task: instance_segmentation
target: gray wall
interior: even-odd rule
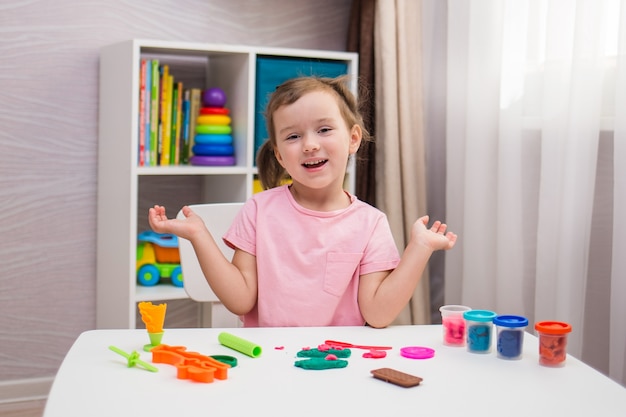
[[[351,0],[149,0],[33,0],[29,1],[2,1],[0,7],[0,381],[53,376],[72,343],[81,332],[95,327],[95,277],[97,165],[98,63],[101,46],[132,38],[338,50],[345,50]]]

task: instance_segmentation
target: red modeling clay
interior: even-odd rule
[[[276,345],[275,350],[283,350],[284,348],[284,346],[277,346]]]
[[[362,355],[365,358],[370,358],[377,359],[386,357],[386,353],[385,351],[375,350],[373,349],[368,352],[367,352]]]
[[[337,356],[333,354],[330,354],[325,357],[326,360],[337,360],[338,358]]]
[[[372,350],[389,350],[393,348],[390,346],[375,346],[357,345],[345,342],[336,341],[332,340],[325,340],[325,344],[330,346],[335,349],[342,348],[354,348]]]

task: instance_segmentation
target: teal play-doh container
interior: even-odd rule
[[[466,343],[467,351],[473,353],[491,353],[493,320],[497,315],[495,312],[487,310],[470,310],[463,314],[466,324]]]
[[[522,356],[525,330],[528,325],[528,319],[522,316],[510,315],[499,315],[492,320],[496,328],[496,346],[498,358],[513,360],[520,359]]]

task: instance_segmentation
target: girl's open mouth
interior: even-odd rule
[[[329,161],[326,159],[320,159],[322,160],[312,161],[306,162],[302,164],[305,168],[315,168],[320,167]]]

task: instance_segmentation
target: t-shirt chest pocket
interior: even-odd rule
[[[360,263],[363,255],[362,253],[328,253],[327,255],[323,289],[328,293],[336,296],[340,296],[344,293]]]

